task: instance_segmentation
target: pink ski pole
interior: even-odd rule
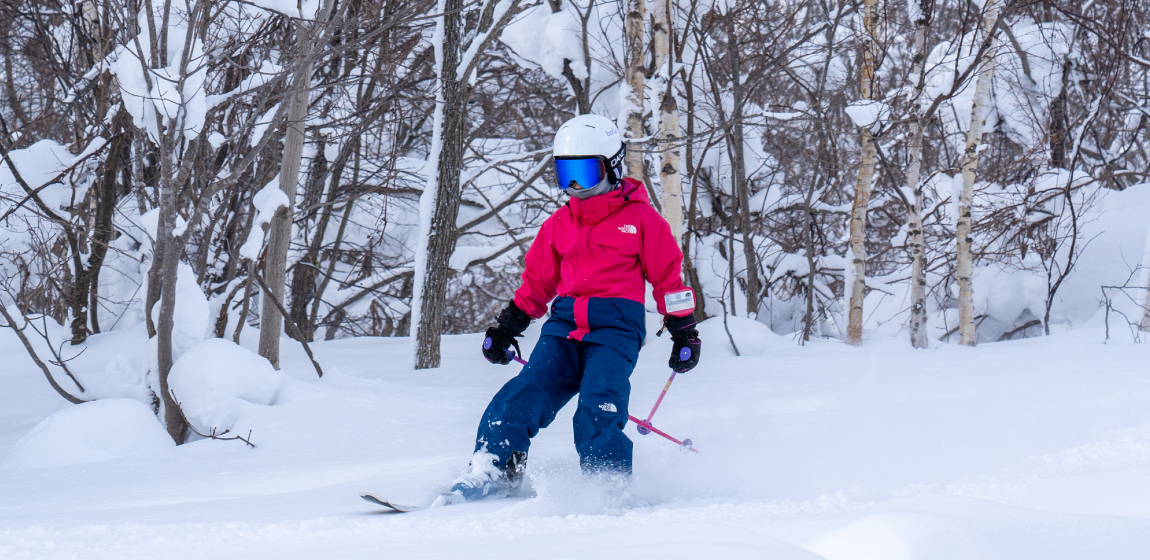
[[[629,419],[637,425],[637,431],[642,435],[647,435],[653,432],[671,441],[684,448],[696,453],[699,453],[690,439],[679,440],[654,427],[650,422],[661,403],[677,373],[673,372],[663,389],[646,421],[641,420],[632,415],[628,415]],[[512,351],[508,349],[507,353],[513,360],[525,366],[529,363],[517,355]],[[491,338],[486,338],[484,342],[484,347],[489,349],[492,343]]]
[[[658,398],[654,406],[646,420],[641,420],[633,416],[629,415],[629,419],[637,425],[637,431],[642,435],[647,435],[653,432],[693,452],[698,453],[699,451],[693,447],[693,443],[689,438],[681,441],[655,428],[650,422],[665,396],[677,374],[673,371]]]

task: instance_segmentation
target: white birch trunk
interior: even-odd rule
[[[625,78],[628,88],[626,124],[628,135],[633,139],[644,138],[643,113],[645,102],[644,29],[646,17],[646,0],[625,0],[626,13],[625,20]],[[626,176],[648,184],[643,152],[640,145],[631,145],[625,156]]]
[[[985,122],[989,109],[989,94],[994,72],[997,39],[993,39],[982,57],[972,107],[971,119],[962,166],[963,187],[958,206],[958,219],[956,227],[957,267],[957,280],[959,287],[959,312],[960,344],[971,346],[976,344],[976,331],[974,323],[972,272],[973,257],[972,248],[972,226],[971,217],[975,172],[978,164]],[[984,33],[991,33],[997,24],[1000,8],[999,0],[987,0],[984,24]]]
[[[670,50],[670,32],[672,28],[672,13],[670,7],[670,0],[654,0],[652,38],[655,56],[655,62],[665,86],[660,94],[660,113],[658,138],[661,148],[660,181],[663,216],[668,222],[676,241],[682,246],[684,226],[680,166],[680,144],[681,130],[677,100],[674,91],[674,74],[672,70],[672,58]]]
[[[910,282],[910,336],[912,347],[921,349],[928,347],[928,321],[926,309],[925,242],[922,221],[923,195],[920,183],[924,130],[926,123],[920,102],[924,86],[924,73],[926,53],[926,34],[929,28],[933,2],[928,1],[921,6],[915,26],[913,49],[914,56],[910,78],[915,81],[910,124],[911,143],[909,149],[909,161],[906,175],[907,185],[913,196],[908,215],[908,227],[907,244],[912,263]]]
[[[867,213],[876,160],[876,148],[869,128],[864,128],[861,140],[862,156],[855,187],[855,197],[852,205],[850,225],[850,254],[854,271],[850,282],[849,313],[847,335],[847,344],[860,345],[862,341],[863,317],[863,301],[865,294],[865,272],[866,258],[865,237]],[[867,39],[863,54],[863,63],[860,77],[862,98],[869,101],[875,98],[874,81],[877,52],[876,15],[878,0],[865,0],[863,22]]]

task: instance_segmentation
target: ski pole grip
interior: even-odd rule
[[[486,337],[483,343],[483,348],[487,350],[491,349],[493,343],[491,337]]]
[[[690,348],[685,347],[680,350],[679,355],[680,361],[686,361],[690,358],[692,353]]]

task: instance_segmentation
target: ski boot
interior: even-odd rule
[[[495,464],[495,456],[485,452],[476,453],[470,462],[468,471],[455,480],[449,492],[442,494],[433,505],[450,505],[493,498],[501,498],[515,495],[520,487],[525,469],[527,456],[525,452],[514,451],[504,467],[499,469]]]

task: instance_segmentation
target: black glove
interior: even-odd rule
[[[678,373],[684,373],[692,369],[699,363],[701,343],[693,314],[684,317],[664,316],[664,328],[669,332],[673,342],[673,350],[668,364],[671,369]]]
[[[515,347],[516,355],[523,355],[515,338],[520,336],[530,323],[530,317],[516,306],[513,300],[500,314],[497,327],[491,327],[487,330],[482,351],[484,356],[489,362],[504,365],[510,364],[512,358],[507,351],[511,346]]]

